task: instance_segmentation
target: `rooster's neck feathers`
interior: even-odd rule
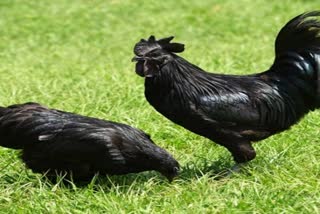
[[[211,75],[195,65],[192,64],[181,57],[175,55],[168,63],[161,67],[158,75],[152,78],[146,78],[146,85],[147,85],[153,88],[159,88],[155,91],[160,94],[165,96],[169,94],[174,92],[179,98],[183,105],[186,100],[192,100],[197,103],[199,96],[218,95],[222,93],[230,93],[237,92],[235,88],[231,88],[227,84],[226,80],[218,77],[221,75]],[[146,87],[147,90],[149,87]]]

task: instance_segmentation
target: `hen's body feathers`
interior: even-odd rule
[[[123,174],[148,170],[156,170],[168,177],[176,175],[179,165],[169,153],[154,144],[148,135],[141,131],[130,126],[118,123],[112,122],[47,108],[35,103],[28,103],[19,105],[13,105],[6,108],[0,107],[0,145],[5,147],[17,149],[22,149],[22,158],[28,167],[36,172],[54,174],[57,172],[72,172],[74,179],[86,179],[91,177],[98,172],[102,174]]]
[[[206,137],[227,148],[233,155],[236,162],[245,162],[255,158],[255,151],[251,145],[251,141],[257,141],[287,129],[298,121],[309,111],[319,107],[320,103],[320,75],[319,71],[320,59],[320,22],[309,17],[319,16],[320,12],[310,12],[299,16],[293,19],[281,29],[277,37],[275,46],[276,58],[270,69],[264,72],[252,75],[225,75],[208,73],[175,54],[167,48],[171,44],[169,40],[165,47],[158,43],[158,47],[152,46],[148,52],[140,50],[148,44],[157,43],[153,36],[148,41],[143,40],[136,44],[135,50],[137,64],[136,71],[139,75],[146,76],[145,83],[145,95],[150,104],[159,112],[174,122],[196,133]]]

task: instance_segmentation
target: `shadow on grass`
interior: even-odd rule
[[[189,180],[193,180],[194,178],[198,178],[206,175],[207,176],[211,177],[215,180],[218,180],[224,178],[226,173],[229,172],[234,163],[227,158],[221,158],[213,162],[209,162],[208,160],[205,160],[200,163],[189,163],[182,167],[182,171],[179,177],[180,179],[188,181]]]
[[[67,186],[70,184],[75,185],[78,187],[97,186],[103,186],[109,188],[117,186],[126,187],[130,187],[136,184],[141,185],[152,182],[156,185],[170,185],[167,179],[159,173],[154,171],[147,171],[149,172],[133,173],[125,175],[115,175],[111,176],[105,175],[97,175],[90,179],[86,181],[78,181],[67,179],[63,177],[59,176],[57,178],[53,179],[44,178],[53,184],[60,183]],[[204,176],[208,176],[212,178],[212,180],[219,180],[225,178],[226,174],[230,172],[231,167],[234,166],[234,162],[230,160],[230,158],[225,157],[213,162],[211,162],[204,160],[188,163],[181,167],[181,174],[175,179],[184,182],[192,182],[196,179]],[[175,182],[173,180],[173,185]]]
[[[88,188],[99,191],[99,190],[108,191],[114,188],[119,188],[125,191],[134,188],[138,188],[144,185],[152,183],[156,185],[171,185],[164,176],[159,173],[154,171],[135,173],[124,175],[115,175],[111,176],[105,175],[98,175],[82,180],[74,180],[72,177],[61,174],[57,174],[56,176],[47,176],[35,173],[30,170],[20,170],[18,171],[5,173],[0,176],[1,182],[3,184],[23,185],[27,183],[33,183],[33,186],[43,185],[49,188],[65,188],[69,189]],[[212,178],[212,180],[219,180],[225,178],[231,168],[235,163],[227,157],[221,157],[216,161],[210,162],[206,159],[199,159],[195,162],[188,163],[181,167],[181,174],[176,178],[177,182],[192,182],[196,179],[200,178],[204,176],[208,176]],[[177,183],[173,180],[173,184]]]

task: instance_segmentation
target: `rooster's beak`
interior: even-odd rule
[[[135,56],[130,60],[133,62],[135,62],[143,60],[143,57]]]

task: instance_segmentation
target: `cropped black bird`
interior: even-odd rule
[[[266,71],[251,75],[228,75],[208,73],[174,53],[184,52],[184,45],[179,43],[170,43],[173,37],[156,40],[153,35],[147,40],[143,39],[135,45],[134,49],[136,65],[136,73],[145,78],[145,95],[148,102],[159,112],[172,121],[191,131],[207,138],[227,148],[232,154],[236,163],[245,163],[255,158],[256,152],[252,146],[252,142],[261,140],[280,132],[288,129],[300,120],[304,115],[320,106],[320,22],[316,19],[320,14],[319,10],[299,15],[287,23],[280,31],[275,42],[275,59],[273,65]]]
[[[86,180],[91,178],[97,173],[114,175],[139,172],[150,170],[157,170],[171,181],[174,177],[178,175],[179,168],[179,164],[168,152],[154,144],[149,135],[140,130],[134,128],[127,125],[94,118],[79,115],[48,108],[35,103],[26,103],[24,104],[14,105],[0,108],[0,146],[22,150],[22,158],[26,165],[35,172],[44,173],[49,176],[54,176],[58,173],[62,172],[66,173],[76,180]]]

